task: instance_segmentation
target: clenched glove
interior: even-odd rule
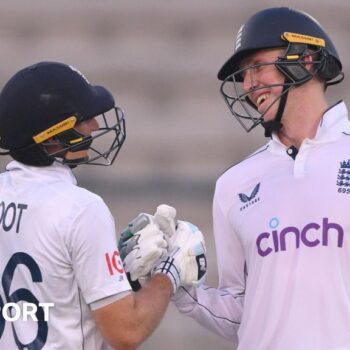
[[[132,287],[136,291],[141,287],[142,281],[148,278],[153,267],[167,255],[167,245],[168,247],[167,237],[170,237],[175,231],[175,221],[176,209],[165,205],[160,205],[157,210],[154,216],[144,213],[140,214],[128,224],[127,228],[122,232],[119,241],[118,246],[127,276]],[[165,234],[162,230],[166,232]]]
[[[154,216],[147,214],[140,214],[137,218],[133,220],[123,232],[119,241],[119,248],[126,272],[133,290],[137,290],[141,287],[140,283],[151,275],[160,273],[167,274],[172,283],[174,293],[180,285],[185,286],[197,286],[204,282],[206,275],[207,266],[206,259],[206,251],[204,237],[197,227],[188,222],[182,221],[175,221],[176,212],[175,208],[163,204],[158,207]]]
[[[204,238],[201,232],[195,225],[185,221],[177,221],[177,226],[175,234],[168,238],[169,245],[168,249],[169,253],[152,271],[152,275],[160,273],[166,274],[171,279],[174,294],[180,286],[198,286],[203,283],[206,277],[207,269],[206,250]]]

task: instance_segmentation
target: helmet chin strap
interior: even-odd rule
[[[283,125],[281,121],[284,111],[287,100],[289,90],[289,86],[285,84],[284,85],[282,91],[278,109],[274,120],[268,121],[266,122],[264,121],[261,123],[265,130],[264,136],[266,137],[270,137],[272,136],[272,132],[278,132],[283,126]],[[285,79],[285,83],[286,83],[287,79]]]

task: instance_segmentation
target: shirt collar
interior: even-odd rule
[[[338,136],[345,132],[348,133],[350,132],[350,123],[348,119],[348,113],[347,108],[344,101],[340,101],[325,112],[322,118],[315,136],[314,141],[320,141],[324,140],[328,142],[329,136],[333,136],[332,139],[336,136]]]
[[[350,123],[348,119],[348,113],[347,108],[344,101],[340,101],[328,109],[324,114],[321,120],[316,133],[315,137],[312,139],[307,139],[309,144],[317,144],[329,142],[336,140],[344,133],[350,133]],[[287,147],[280,141],[276,133],[272,133],[272,138],[269,143],[269,148],[271,151],[284,152]]]
[[[71,169],[66,165],[56,162],[49,166],[43,167],[32,166],[26,165],[17,161],[12,161],[6,165],[6,170],[8,171],[16,173],[16,176],[22,176],[28,180],[41,178],[44,181],[59,180],[76,185],[77,181]]]

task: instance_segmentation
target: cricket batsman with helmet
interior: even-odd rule
[[[350,350],[350,217],[348,211],[350,204],[350,125],[347,108],[343,100],[328,106],[325,93],[328,87],[342,81],[344,77],[340,58],[330,37],[320,23],[304,12],[284,7],[277,7],[259,11],[247,20],[238,31],[233,54],[219,71],[218,78],[222,81],[221,92],[232,114],[247,132],[260,125],[269,139],[266,145],[226,171],[217,181],[213,204],[213,221],[220,283],[216,289],[203,286],[196,288],[181,287],[173,299],[178,310],[229,341],[239,350]]]
[[[205,258],[205,248],[202,233],[185,228],[179,236],[175,228],[175,211],[168,215],[157,211],[156,219],[144,215],[136,228],[141,234],[139,242],[133,237],[133,251],[139,260],[146,261],[150,257],[159,262],[152,271],[152,275],[141,290],[134,294],[126,277],[117,244],[114,220],[107,206],[99,196],[78,186],[72,169],[83,164],[98,165],[112,165],[126,138],[124,114],[105,87],[93,85],[75,68],[59,62],[41,62],[19,70],[5,85],[0,95],[0,147],[14,159],[0,176],[0,272],[1,276],[0,299],[0,311],[8,310],[7,320],[0,316],[0,349],[31,349],[94,350],[115,348],[121,350],[136,349],[154,330],[162,318],[171,297],[180,286],[198,285],[205,274],[205,269],[196,275],[197,257]],[[158,229],[164,221],[170,227],[173,238],[181,236],[181,242],[170,252],[166,236]],[[34,317],[14,320],[9,316],[28,302],[33,306]],[[54,304],[49,310],[41,308],[44,302]],[[138,248],[143,237],[147,237],[147,245]]]

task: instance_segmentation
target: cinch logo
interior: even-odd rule
[[[272,232],[263,232],[257,237],[256,244],[259,256],[265,257],[273,252],[286,251],[287,249],[286,238],[291,236],[294,238],[296,250],[301,244],[311,248],[319,245],[328,246],[329,242],[329,236],[332,235],[337,237],[337,245],[340,249],[343,245],[344,235],[344,231],[341,225],[329,222],[329,218],[323,218],[321,225],[314,223],[310,223],[301,229],[292,226],[284,228],[278,232],[277,228],[280,221],[276,218],[272,218],[269,223],[270,228],[272,228]],[[290,239],[288,244],[291,244]]]

